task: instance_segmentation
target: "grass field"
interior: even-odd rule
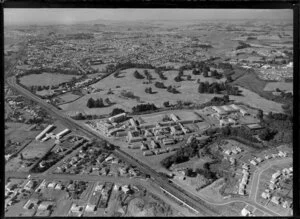
[[[46,154],[46,152],[52,147],[54,143],[53,140],[49,140],[45,142],[34,141],[29,144],[22,152],[23,155],[25,159],[31,159],[29,158],[39,157],[39,158]]]
[[[106,114],[111,112],[113,108],[119,107],[125,109],[123,110],[131,111],[132,107],[141,103],[134,99],[121,98],[120,94],[122,90],[131,91],[145,103],[153,103],[160,107],[162,106],[163,102],[168,101],[172,104],[177,102],[178,100],[185,101],[189,100],[201,103],[208,102],[215,94],[199,94],[197,90],[198,86],[195,79],[203,77],[201,75],[196,77],[197,76],[192,75],[192,80],[188,81],[177,82],[173,81],[179,71],[168,71],[164,73],[169,80],[163,81],[166,86],[175,85],[180,92],[179,94],[170,93],[164,89],[159,89],[154,86],[155,81],[161,81],[158,76],[152,69],[148,69],[154,79],[153,84],[142,84],[147,81],[145,80],[136,79],[133,75],[135,68],[125,70],[121,71],[120,77],[116,78],[112,75],[94,84],[92,87],[104,89],[101,92],[86,95],[78,100],[68,104],[64,104],[59,107],[66,111],[80,111],[89,114]],[[115,104],[111,106],[102,108],[92,109],[87,108],[86,105],[87,101],[90,97],[94,98],[98,98],[100,97],[104,99],[108,97]],[[155,94],[149,94],[145,93],[145,87],[151,87],[154,93]],[[114,94],[106,94],[110,88]],[[144,69],[136,69],[142,74]],[[185,76],[191,73],[185,72]],[[214,79],[207,78],[207,80],[212,80]]]
[[[283,82],[270,82],[266,84],[264,88],[265,91],[275,91],[277,87],[278,88],[281,90],[284,90],[288,92],[293,92],[293,83]]]
[[[80,77],[77,75],[68,75],[64,74],[48,73],[44,73],[40,74],[37,74],[27,75],[23,77],[20,78],[20,83],[25,85],[26,86],[32,86],[37,85],[46,86],[57,85],[57,84],[70,81],[73,77]]]
[[[242,90],[242,92],[243,96],[230,96],[230,99],[235,100],[235,101],[244,103],[253,107],[261,109],[265,112],[267,113],[271,111],[274,112],[283,112],[282,105],[282,104],[269,100],[266,99],[260,96],[256,93],[252,91],[241,87],[240,90]]]
[[[119,78],[116,78],[112,75],[92,85],[91,87],[103,89],[102,91],[95,93],[86,95],[74,102],[60,105],[63,110],[69,113],[76,112],[81,112],[87,114],[107,114],[111,112],[113,108],[121,108],[127,111],[131,111],[132,107],[138,104],[145,103],[153,103],[158,107],[162,107],[164,102],[168,101],[172,104],[176,103],[178,100],[185,101],[192,101],[201,104],[209,101],[213,96],[222,96],[224,95],[206,94],[199,94],[198,89],[197,78],[201,81],[208,81],[212,82],[217,80],[213,78],[205,78],[201,75],[192,75],[191,73],[191,71],[185,71],[183,75],[191,75],[193,79],[179,82],[175,82],[174,79],[179,72],[175,70],[164,72],[164,75],[169,79],[164,81],[160,80],[157,74],[151,69],[148,70],[154,79],[152,84],[142,84],[148,80],[144,79],[136,79],[133,75],[133,71],[138,70],[142,75],[144,69],[138,69],[132,68],[121,71]],[[243,96],[230,96],[230,98],[239,102],[243,102],[262,109],[267,112],[271,111],[282,112],[281,104],[265,99],[254,92],[262,93],[267,82],[259,80],[254,74],[243,74],[246,72],[243,72],[242,76],[235,81],[234,84],[243,86],[245,88],[241,88]],[[86,106],[87,100],[91,97],[95,99],[100,97],[104,99],[108,98],[114,103],[113,105],[101,108],[89,108]],[[166,89],[160,89],[155,87],[154,84],[157,81],[162,81],[167,86],[171,85],[175,86],[180,93],[178,94],[169,93]],[[141,102],[135,99],[123,98],[120,94],[123,90],[130,91],[136,96],[140,97]],[[154,94],[149,94],[145,92],[145,88],[151,87]],[[108,89],[112,90],[113,94],[108,94]],[[224,79],[220,79],[220,81],[224,81]]]
[[[17,123],[7,122],[5,123],[8,127],[8,129],[5,129],[5,141],[10,140],[12,140],[13,142],[17,142],[16,141],[23,143],[26,139],[30,139],[35,137],[40,131],[30,131],[28,130],[30,126],[30,125],[25,124],[21,123]]]
[[[67,102],[71,102],[81,97],[78,95],[76,95],[71,93],[68,93],[64,94],[58,97],[62,100],[62,104]]]

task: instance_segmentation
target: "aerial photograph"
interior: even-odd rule
[[[152,9],[56,8],[30,9],[4,8],[4,103],[5,118],[4,217],[160,217],[259,216],[286,217],[293,216],[293,12],[289,9]]]

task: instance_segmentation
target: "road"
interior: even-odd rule
[[[181,189],[169,183],[168,180],[163,177],[154,170],[147,166],[123,151],[116,149],[113,153],[128,163],[138,167],[144,173],[149,175],[153,178],[155,183],[162,187],[164,189],[183,201],[200,212],[205,216],[214,216],[219,214],[213,210],[206,204],[204,200],[192,195]],[[42,107],[48,112],[55,117],[60,120],[67,126],[72,130],[74,130],[83,133],[88,136],[101,140],[100,144],[101,143],[109,142],[108,138],[104,140],[104,139],[98,135],[90,131],[87,127],[72,119],[65,115],[55,107],[47,103],[42,99],[31,93],[31,92],[17,84],[15,77],[11,77],[7,79],[7,83],[26,97],[34,101]]]

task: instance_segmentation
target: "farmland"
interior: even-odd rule
[[[44,73],[40,74],[33,74],[25,76],[20,78],[20,83],[25,85],[26,86],[34,86],[38,84],[38,85],[43,86],[51,86],[59,84],[65,82],[69,81],[74,77],[79,77],[76,75],[70,75],[50,73]]]

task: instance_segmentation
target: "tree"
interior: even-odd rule
[[[165,89],[163,88],[167,88],[166,87],[163,82],[155,82],[154,86],[155,84],[155,87]]]
[[[93,108],[95,106],[95,102],[93,98],[89,98],[87,102],[87,107],[89,108]]]
[[[178,75],[173,79],[177,82],[178,82],[182,81],[181,77]]]
[[[233,80],[231,76],[232,75],[227,75],[226,78],[226,82],[232,82]]]
[[[145,77],[136,70],[134,72],[134,77],[138,79],[144,79]]]
[[[191,80],[191,75],[188,75],[187,78],[187,80]]]
[[[197,69],[193,69],[192,74],[195,75],[199,75],[200,73],[201,72]]]
[[[105,101],[108,105],[111,105],[111,102],[109,98],[106,98]]]
[[[223,98],[224,102],[227,103],[230,101],[229,96],[230,95],[224,95]]]
[[[180,68],[178,74],[179,77],[183,76],[183,70],[184,69]]]
[[[263,119],[263,110],[259,109],[257,113],[257,118],[261,120]]]
[[[151,81],[152,80],[152,76],[151,75],[147,69],[145,69],[144,72],[145,75],[148,80]]]
[[[102,98],[98,98],[94,103],[94,107],[103,107],[104,105],[103,99]]]
[[[152,92],[152,88],[151,87],[147,87],[146,89],[145,87],[145,92],[151,94]]]
[[[164,107],[169,107],[170,105],[169,101],[167,101],[163,103]]]
[[[204,71],[203,74],[204,77],[208,77],[208,71]]]
[[[198,87],[198,92],[200,93],[204,93],[205,92],[204,87],[204,83],[202,82],[201,81]]]
[[[212,77],[216,77],[218,74],[219,73],[215,70],[214,69],[211,73],[211,74]]]

